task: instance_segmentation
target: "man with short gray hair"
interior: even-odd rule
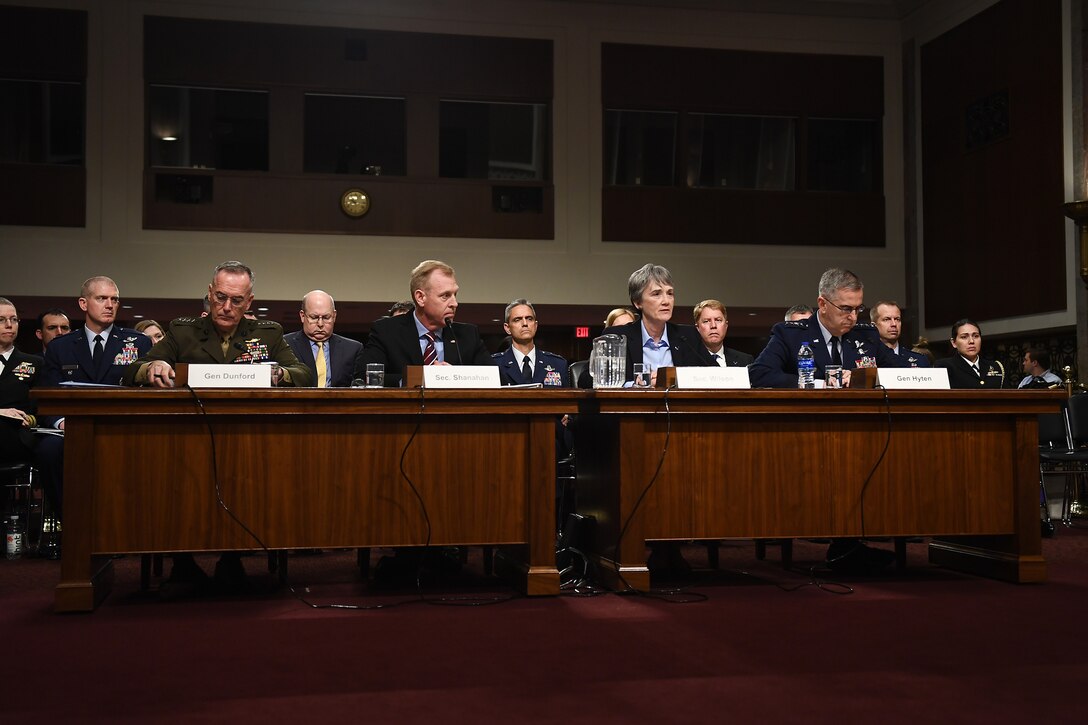
[[[511,338],[511,347],[503,352],[493,354],[492,358],[499,367],[503,385],[539,383],[548,387],[565,387],[568,381],[568,364],[564,358],[556,354],[541,350],[535,344],[538,322],[533,304],[524,298],[513,301],[507,305],[504,314],[504,329]]]
[[[860,279],[848,270],[830,267],[821,277],[818,288],[817,311],[811,318],[776,324],[772,329],[771,340],[749,368],[752,387],[794,388],[798,386],[797,355],[804,342],[812,348],[816,379],[823,380],[828,365],[840,365],[843,369],[843,384],[848,387],[850,370],[864,367],[909,367],[908,363],[881,344],[871,325],[855,330],[859,318],[867,311],[863,304],[863,286]]]

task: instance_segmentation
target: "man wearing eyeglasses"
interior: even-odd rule
[[[303,297],[300,312],[302,330],[285,335],[285,339],[299,361],[309,369],[316,387],[350,387],[354,368],[355,357],[362,348],[361,342],[333,334],[336,318],[335,300],[323,290],[312,290]]]
[[[253,301],[253,274],[247,266],[237,261],[229,261],[216,266],[209,289],[210,310],[208,317],[185,317],[172,320],[164,338],[126,369],[123,380],[126,385],[149,385],[160,388],[173,388],[176,363],[241,364],[274,362],[279,364],[273,369],[273,385],[302,387],[312,384],[310,372],[296,357],[284,339],[282,327],[276,322],[244,319],[244,313]]]
[[[867,310],[863,305],[863,284],[855,274],[847,270],[832,268],[825,271],[819,282],[816,314],[811,318],[779,323],[774,326],[769,343],[748,369],[753,387],[796,388],[798,384],[797,356],[802,344],[808,342],[813,352],[817,379],[823,379],[827,365],[841,365],[844,371],[843,385],[848,386],[850,370],[863,367],[908,367],[908,363],[880,342],[875,330],[871,325],[858,326],[858,321]]]
[[[34,444],[34,438],[30,430],[36,423],[34,415],[36,408],[34,401],[29,398],[29,391],[37,382],[42,370],[42,357],[23,353],[15,347],[19,326],[19,319],[14,305],[7,299],[0,296],[0,461],[11,462],[29,460]]]

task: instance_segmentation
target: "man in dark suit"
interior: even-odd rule
[[[562,387],[566,385],[568,365],[564,358],[556,354],[541,350],[535,346],[535,337],[538,327],[534,306],[527,299],[517,299],[506,306],[504,328],[511,337],[512,346],[503,352],[492,355],[493,360],[499,366],[502,385],[514,385],[538,383],[546,386]]]
[[[303,330],[285,335],[285,340],[301,363],[309,368],[315,387],[350,387],[352,379],[356,356],[363,346],[357,341],[334,334],[336,315],[335,302],[331,296],[321,290],[314,290],[303,296],[300,317]]]
[[[857,320],[865,311],[863,300],[863,285],[857,276],[846,270],[832,268],[825,271],[820,280],[817,313],[811,318],[779,323],[772,328],[771,340],[748,369],[753,387],[798,388],[797,355],[802,343],[808,343],[813,352],[816,379],[823,379],[825,366],[841,365],[844,371],[843,383],[848,386],[850,370],[865,367],[909,367],[908,363],[881,343],[874,327],[870,324],[860,325]]]
[[[979,325],[968,319],[961,319],[952,325],[950,341],[957,354],[950,357],[935,360],[935,367],[947,368],[950,386],[954,389],[989,389],[994,390],[1012,386],[1011,381],[1007,381],[1003,367],[1000,363],[980,357],[982,338]]]
[[[693,308],[693,317],[696,328],[714,363],[721,367],[745,367],[752,363],[754,359],[752,355],[726,347],[724,341],[728,328],[727,310],[719,300],[710,299],[702,301]]]
[[[86,315],[84,326],[53,339],[46,348],[43,384],[50,385],[71,382],[120,385],[125,368],[148,351],[152,345],[150,338],[135,330],[114,324],[120,306],[118,287],[111,278],[96,275],[83,283],[78,303]]]
[[[357,358],[353,378],[365,378],[366,363],[383,363],[385,367],[385,386],[398,387],[409,365],[453,364],[458,365],[493,365],[494,361],[483,344],[476,326],[453,321],[458,306],[457,295],[459,289],[453,268],[441,261],[427,260],[417,265],[410,277],[410,289],[415,308],[413,313],[380,319],[374,322],[366,346]]]
[[[675,297],[671,274],[664,266],[647,264],[632,273],[628,281],[630,301],[640,314],[640,319],[624,325],[606,328],[602,334],[618,334],[626,337],[627,347],[625,381],[634,381],[633,365],[640,362],[651,367],[652,384],[656,383],[656,370],[661,367],[710,366],[714,363],[695,329],[691,326],[672,323],[671,318],[674,311]]]

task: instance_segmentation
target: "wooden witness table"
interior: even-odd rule
[[[630,587],[649,588],[645,549],[646,541],[751,538],[894,536],[935,536],[928,547],[931,563],[1015,582],[1045,581],[1046,565],[1041,554],[1037,414],[1055,412],[1066,393],[1059,391],[889,391],[891,438],[886,455],[863,492],[863,483],[878,459],[887,439],[888,413],[881,390],[599,391],[582,402],[577,431],[579,512],[598,517],[593,553],[601,572],[616,579],[617,567]],[[636,510],[636,504],[657,470],[669,426],[668,448],[659,475]],[[616,553],[619,531],[628,525]]]
[[[34,390],[42,414],[66,415],[64,540],[61,581],[56,589],[55,611],[91,611],[109,590],[113,570],[107,554],[149,552],[243,550],[260,548],[217,503],[209,422],[214,433],[215,462],[224,502],[272,549],[408,546],[428,543],[428,530],[420,503],[400,473],[401,454],[419,424],[404,461],[404,469],[425,503],[432,545],[507,545],[503,559],[529,595],[560,593],[555,558],[555,419],[575,410],[584,390],[427,390],[423,399],[420,390],[313,389],[199,390],[206,418],[187,389],[56,388]]]

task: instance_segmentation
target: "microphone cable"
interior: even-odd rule
[[[231,510],[223,498],[218,469],[218,460],[215,435],[203,401],[190,384],[184,385],[191,395],[197,406],[208,433],[211,449],[213,481],[217,504],[227,513],[229,517],[251,537],[266,556],[272,556],[273,552],[255,532]],[[422,599],[407,599],[389,603],[367,604],[353,604],[335,603],[319,604],[312,602],[296,590],[289,580],[288,576],[284,575],[284,584],[294,598],[311,609],[329,609],[366,610],[382,609],[414,603],[418,603]]]
[[[710,598],[702,593],[686,591],[682,588],[640,590],[630,585],[622,573],[622,566],[619,560],[621,543],[633,519],[649,492],[655,484],[663,467],[671,439],[671,410],[669,404],[669,391],[676,389],[674,385],[665,388],[663,402],[665,408],[666,428],[665,439],[656,468],[649,481],[643,489],[625,520],[616,539],[613,562],[616,574],[625,588],[614,593],[626,594],[658,599],[675,604],[681,604],[705,601]],[[677,599],[678,595],[687,598]]]
[[[824,566],[846,559],[858,551],[864,548],[863,540],[866,535],[865,510],[865,496],[873,477],[885,458],[890,445],[893,427],[890,399],[886,386],[876,386],[882,391],[886,417],[886,433],[884,443],[879,455],[863,481],[859,497],[860,536],[852,547],[845,552],[823,562]],[[787,590],[792,591],[810,585],[816,586],[822,590],[837,594],[850,594],[854,592],[853,588],[843,583],[826,581],[819,576],[817,572],[820,564],[815,564],[809,568],[810,581]]]

